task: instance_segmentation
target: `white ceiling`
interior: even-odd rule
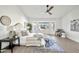
[[[26,6],[22,5],[24,6],[18,6],[20,10],[25,14],[23,15],[33,18],[59,18],[63,17],[63,16],[71,11],[74,7],[75,6],[69,5],[54,5],[54,7],[51,11],[52,15],[50,15],[47,13],[46,12],[47,9],[45,5],[24,5]]]

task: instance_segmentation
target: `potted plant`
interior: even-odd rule
[[[31,23],[27,23],[27,31],[28,29],[30,33],[32,30],[32,24]]]

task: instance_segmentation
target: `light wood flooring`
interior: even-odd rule
[[[54,37],[57,38],[57,43],[64,49],[64,53],[79,53],[79,43],[78,43],[66,38]],[[47,49],[43,47],[32,47],[20,46],[21,47],[17,46],[15,47],[14,48],[14,53],[61,53],[63,52],[58,52],[53,50],[53,51],[49,49]],[[10,50],[7,50],[3,53],[10,53]]]

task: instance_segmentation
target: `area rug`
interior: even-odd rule
[[[45,46],[47,48],[53,50],[53,49],[60,52],[64,52],[64,49],[54,40],[56,39],[51,36],[47,36],[49,37],[44,38],[46,43]]]

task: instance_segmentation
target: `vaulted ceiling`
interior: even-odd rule
[[[52,5],[55,7],[50,11],[52,14],[53,15],[48,15],[50,14],[46,13],[47,7],[46,9],[46,5],[24,5],[20,6],[16,6],[25,14],[23,15],[33,18],[60,18],[67,14],[68,13],[72,10],[74,10],[72,9],[76,6],[70,5]]]

